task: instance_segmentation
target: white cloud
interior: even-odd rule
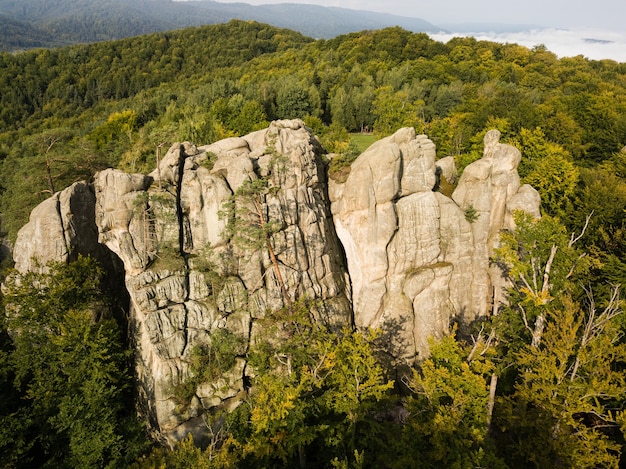
[[[441,34],[432,35],[434,39],[446,41],[455,36],[473,36],[479,39],[507,43],[517,43],[531,48],[536,45],[543,44],[551,51],[562,57],[581,55],[596,60],[607,58],[626,63],[626,29],[622,20],[626,14],[626,2],[622,0],[595,0],[592,5],[582,0],[527,0],[523,2],[512,2],[505,0],[423,0],[417,2],[413,0],[217,0],[221,3],[242,2],[251,4],[288,3],[305,3],[391,13],[403,16],[418,17],[437,25],[467,22],[472,23],[529,24],[553,27],[560,27],[569,29],[543,29],[531,32],[498,34],[485,32]],[[593,39],[607,41],[606,43],[588,41]]]
[[[559,29],[546,29],[535,31],[512,33],[491,33],[487,32],[431,34],[432,38],[441,41],[446,42],[453,37],[466,36],[472,36],[480,40],[485,40],[503,43],[516,43],[531,48],[542,43],[546,48],[560,57],[567,57],[581,55],[593,60],[610,59],[620,62],[626,62],[626,32],[591,29],[563,30]]]

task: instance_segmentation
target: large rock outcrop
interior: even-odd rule
[[[216,383],[200,383],[189,405],[181,408],[173,397],[173,386],[188,378],[191,350],[209,343],[219,330],[228,330],[248,343],[261,335],[256,320],[300,297],[320,300],[316,318],[336,326],[381,327],[388,335],[390,356],[396,361],[409,362],[426,353],[428,336],[446,334],[453,318],[466,323],[489,312],[498,298],[499,276],[490,270],[489,261],[501,229],[512,227],[511,210],[522,209],[538,215],[538,194],[531,188],[520,185],[516,170],[520,154],[512,147],[498,143],[498,134],[490,131],[485,140],[485,157],[467,167],[451,199],[436,190],[439,174],[452,175],[450,158],[437,163],[434,145],[427,137],[405,128],[373,145],[354,162],[345,184],[327,183],[320,144],[300,120],[274,122],[268,129],[200,147],[187,143],[173,145],[151,175],[129,174],[111,169],[98,173],[91,184],[77,183],[44,202],[32,212],[30,221],[18,234],[14,257],[17,270],[36,269],[50,260],[69,260],[78,254],[90,254],[122,270],[130,300],[129,317],[136,353],[136,369],[141,398],[153,429],[171,442],[193,432],[200,440],[203,432],[202,414],[216,408],[229,408],[241,401],[248,372],[244,354]],[[258,226],[264,225],[263,237],[258,239]]]
[[[452,318],[466,324],[478,317],[486,315],[498,300],[498,289],[502,287],[499,272],[491,271],[489,259],[497,245],[500,230],[513,228],[511,212],[520,208],[539,216],[539,195],[529,186],[521,187],[517,170],[521,155],[513,146],[499,144],[499,132],[491,131],[486,135],[484,157],[466,168],[451,199],[433,190],[437,183],[437,174],[449,172],[449,168],[437,169],[435,145],[425,135],[415,135],[414,129],[402,129],[391,136],[376,142],[354,162],[347,180],[342,184],[331,184],[332,211],[337,233],[345,250],[352,287],[354,317],[357,326],[382,328],[395,343],[392,348],[400,351],[404,358],[409,360],[428,351],[428,338],[446,333]]]
[[[129,174],[111,169],[97,173],[92,184],[78,183],[52,197],[34,210],[29,223],[19,232],[14,261],[18,270],[30,270],[51,260],[68,260],[79,252],[89,254],[114,253],[123,262],[130,301],[130,317],[137,353],[136,370],[143,402],[153,427],[164,437],[175,441],[192,431],[200,442],[204,425],[200,415],[213,408],[237,405],[247,372],[243,357],[217,382],[199,386],[190,404],[181,410],[173,396],[173,386],[187,377],[192,348],[209,343],[214,330],[225,329],[250,342],[257,333],[254,321],[300,297],[320,299],[319,319],[337,325],[350,325],[350,304],[346,292],[344,261],[331,218],[320,145],[300,121],[278,121],[263,131],[201,147],[185,143],[173,145],[152,175]],[[241,217],[252,225],[262,222],[272,223],[271,254],[265,242],[238,243],[225,229],[230,217]],[[260,190],[253,196],[232,197],[243,185],[262,180],[267,190]]]

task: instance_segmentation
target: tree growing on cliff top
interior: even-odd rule
[[[224,236],[232,241],[235,246],[250,257],[260,252],[266,252],[271,263],[275,281],[281,293],[283,304],[289,307],[293,300],[288,292],[285,280],[282,275],[281,266],[274,247],[273,235],[282,229],[282,222],[270,219],[266,202],[268,197],[276,193],[280,186],[272,183],[272,177],[279,178],[285,164],[284,157],[279,156],[273,147],[269,147],[267,151],[272,155],[269,175],[262,177],[251,175],[249,179],[245,180],[227,202],[224,203],[219,215],[227,220]]]

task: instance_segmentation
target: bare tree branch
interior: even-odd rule
[[[580,365],[580,352],[596,338],[602,335],[606,326],[610,321],[623,312],[620,306],[619,293],[620,289],[620,285],[614,285],[613,289],[607,305],[600,314],[597,315],[595,299],[592,290],[586,287],[583,287],[588,299],[588,314],[585,320],[583,334],[580,340],[580,346],[570,373],[570,382],[576,378],[578,369]]]
[[[573,232],[571,235],[570,240],[568,244],[568,247],[572,247],[574,243],[575,243],[582,238],[587,229],[592,216],[593,216],[594,210],[592,210],[586,217],[585,223],[580,233],[576,238]]]
[[[546,264],[544,271],[542,290],[542,301],[547,302],[548,295],[550,286],[549,280],[551,268],[553,261],[558,249],[558,245],[552,245],[551,252]]]

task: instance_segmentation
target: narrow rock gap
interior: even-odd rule
[[[188,256],[184,249],[184,239],[185,235],[184,224],[184,215],[181,200],[182,186],[184,173],[185,161],[188,155],[185,152],[184,145],[180,144],[180,151],[178,166],[178,170],[176,190],[176,209],[179,232],[179,252],[185,262],[185,266],[188,270]]]
[[[188,317],[189,313],[187,307],[185,303],[182,304],[184,314],[183,327],[182,327],[184,343],[181,352],[181,356],[184,356],[186,352],[189,345]]]
[[[349,304],[349,323],[350,327],[355,328],[356,326],[354,298],[352,280],[348,267],[348,261],[346,251],[342,241],[337,233],[334,217],[332,213],[329,190],[328,165],[318,165],[319,170],[318,174],[324,174],[319,180],[323,183],[323,215],[325,218],[325,224],[324,237],[327,239],[332,239],[340,254],[340,267],[343,279],[342,281],[344,292]]]
[[[399,159],[398,182],[398,190],[396,194],[393,199],[394,204],[398,200],[403,197],[403,188],[402,183],[405,169],[404,154],[398,146],[398,148],[400,155]],[[410,194],[405,194],[408,195]]]
[[[184,288],[186,293],[182,305],[184,312],[184,321],[182,330],[184,338],[184,344],[180,355],[183,357],[189,344],[188,317],[189,312],[185,302],[189,300],[191,286],[190,277],[189,255],[185,250],[185,225],[184,214],[181,201],[182,187],[184,174],[185,162],[188,156],[185,151],[184,145],[182,143],[179,148],[179,157],[176,190],[176,211],[179,231],[178,242],[179,254],[183,260],[184,264]]]
[[[255,319],[250,313],[248,327],[247,345],[242,358],[244,358],[244,364],[242,368],[242,379],[243,387],[246,392],[250,389],[252,385],[251,381],[251,377],[247,375],[248,360],[247,358],[252,342],[252,332]]]
[[[66,263],[71,263],[71,249],[70,244],[68,240],[62,213],[60,197],[60,193],[57,193],[52,196],[55,197],[55,207],[59,221],[62,233],[64,246],[65,246],[66,254],[65,258]]]

